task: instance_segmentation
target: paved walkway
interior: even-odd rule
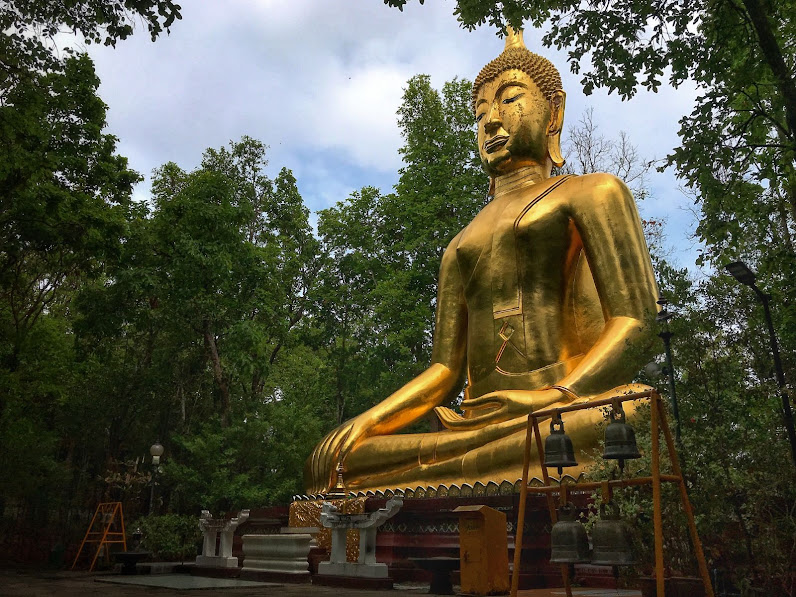
[[[18,570],[0,570],[0,597],[89,597],[93,596],[116,597],[180,596],[215,597],[381,597],[387,594],[396,597],[428,596],[428,585],[397,585],[394,591],[349,590],[301,584],[254,583],[245,581],[232,581],[228,579],[207,579],[185,575],[160,575],[125,577],[115,574],[36,570],[32,569]],[[639,591],[596,589],[574,589],[572,594],[578,597],[640,597]],[[520,591],[520,597],[565,597],[564,589],[542,589],[538,590]]]

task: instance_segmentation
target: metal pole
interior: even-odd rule
[[[656,587],[656,597],[665,597],[663,546],[662,513],[661,473],[660,468],[658,416],[660,412],[657,402],[661,399],[654,394],[651,398],[651,462],[653,505],[653,517]]]
[[[675,378],[671,349],[671,338],[675,334],[668,329],[657,334],[664,342],[668,374],[670,400],[673,414],[675,421],[675,431],[676,439],[679,445],[681,438],[681,428],[678,404],[676,393]]]
[[[520,495],[517,526],[515,532],[515,541],[512,576],[511,575],[510,597],[517,597],[521,562],[522,545],[525,517],[525,511],[527,496],[531,446],[531,442],[533,430],[532,421],[532,415],[529,414],[527,424],[523,466],[522,483],[520,490]],[[542,457],[540,453],[539,457],[541,462]]]
[[[151,484],[150,493],[149,516],[153,515],[154,507],[154,501],[155,487],[157,471],[157,465],[153,465],[152,477]]]
[[[762,292],[756,285],[751,285],[763,305],[765,317],[769,332],[776,374],[782,402],[782,410],[784,421],[790,444],[792,456],[795,466],[796,464],[796,431],[794,428],[794,421],[781,360],[775,331],[769,305],[771,295]]]

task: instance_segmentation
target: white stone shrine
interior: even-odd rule
[[[377,562],[375,554],[377,528],[398,512],[403,504],[403,500],[396,498],[388,500],[385,507],[374,512],[358,514],[342,514],[335,506],[328,502],[323,502],[320,520],[323,526],[331,529],[332,538],[330,560],[319,564],[318,575],[345,576],[372,578],[388,578],[388,564]],[[346,553],[346,537],[348,529],[359,529],[359,557],[357,562],[347,562]]]
[[[214,519],[208,510],[203,510],[199,520],[199,527],[204,535],[202,555],[196,557],[196,566],[223,568],[238,568],[238,558],[232,556],[233,535],[238,526],[248,519],[250,513],[248,509],[240,512],[236,518],[228,519]],[[216,547],[217,538],[219,544],[217,552]]]

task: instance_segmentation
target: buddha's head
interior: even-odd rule
[[[489,175],[494,178],[528,165],[539,165],[549,173],[552,165],[560,166],[564,163],[560,147],[560,135],[564,114],[565,96],[558,71],[549,60],[531,52],[524,45],[521,32],[516,32],[509,28],[504,51],[481,70],[473,85],[473,102],[478,128],[478,146],[482,164]]]

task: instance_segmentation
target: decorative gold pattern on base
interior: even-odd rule
[[[397,496],[407,499],[474,497],[484,497],[512,495],[520,493],[522,479],[518,479],[513,483],[505,479],[499,484],[491,481],[485,484],[478,482],[473,485],[465,483],[460,486],[456,484],[447,485],[443,484],[437,485],[400,488],[388,488],[381,490],[373,490],[350,492],[347,500],[325,500],[322,495],[294,495],[290,509],[290,526],[319,526],[321,504],[324,500],[336,505],[341,504],[362,503],[361,509],[342,510],[346,513],[359,513],[364,511],[364,500],[369,498],[388,499]],[[574,475],[563,474],[560,479],[550,478],[555,483],[573,484],[581,482],[585,476],[582,472]],[[544,481],[534,476],[529,482],[529,488],[545,486]],[[302,508],[297,504],[314,504],[313,508]],[[328,529],[323,529],[329,542],[330,535]],[[329,543],[321,547],[329,547]],[[318,540],[320,546],[320,535]]]
[[[321,529],[316,536],[318,547],[331,551],[331,529],[322,527],[320,520],[320,515],[323,502],[328,502],[334,505],[344,514],[355,514],[364,513],[365,498],[359,497],[344,499],[331,499],[327,500],[320,496],[295,496],[289,510],[289,527],[317,527]],[[359,530],[350,528],[347,532],[346,554],[348,562],[357,562],[359,554]]]

